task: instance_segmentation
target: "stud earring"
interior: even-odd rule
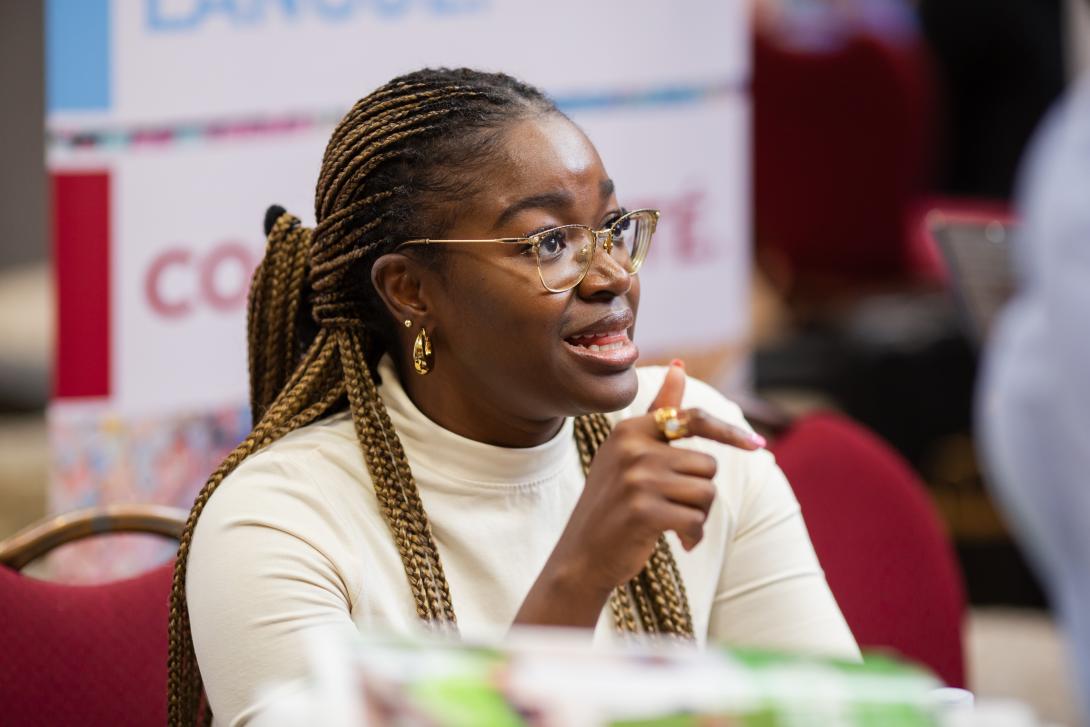
[[[419,375],[426,375],[431,371],[434,365],[434,358],[430,340],[423,326],[415,339],[412,352],[414,369]]]
[[[406,328],[410,328],[412,323],[410,319],[406,319],[403,323]]]

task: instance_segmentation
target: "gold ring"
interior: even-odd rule
[[[667,406],[656,409],[652,414],[656,424],[668,442],[689,436],[688,423],[688,417],[678,412],[676,408]]]

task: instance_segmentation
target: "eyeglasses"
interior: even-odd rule
[[[551,228],[525,237],[472,240],[437,239],[416,239],[403,242],[397,249],[412,245],[449,244],[476,244],[493,243],[523,245],[527,246],[526,253],[534,256],[541,282],[548,291],[558,293],[571,290],[586,277],[599,244],[630,275],[636,274],[645,259],[661,213],[652,209],[641,209],[626,213],[603,229],[596,230],[584,225],[574,224]]]

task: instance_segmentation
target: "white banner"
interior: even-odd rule
[[[626,206],[655,206],[663,211],[660,233],[642,274],[643,292],[638,333],[645,359],[681,355],[699,362],[694,369],[721,384],[747,333],[749,252],[748,27],[741,0],[554,2],[514,0],[47,0],[49,162],[53,177],[60,325],[57,390],[51,417],[58,453],[53,501],[58,511],[97,501],[164,501],[185,506],[207,474],[206,453],[223,451],[246,432],[245,304],[249,275],[262,253],[261,219],[268,204],[280,203],[312,225],[313,192],[323,147],[336,120],[357,99],[399,73],[434,64],[506,71],[549,92],[595,142]],[[192,473],[178,463],[202,462]]]
[[[428,66],[465,66],[506,72],[561,96],[692,85],[726,84],[741,89],[748,78],[748,28],[741,0],[591,0],[300,0],[113,0],[109,7],[109,106],[98,110],[98,117],[125,124],[343,109],[370,90],[401,73]],[[55,109],[54,121],[83,118],[84,109]]]

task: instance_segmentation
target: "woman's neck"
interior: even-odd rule
[[[541,445],[557,435],[564,423],[564,417],[528,418],[514,415],[498,406],[488,390],[477,392],[467,388],[464,382],[451,382],[437,371],[425,376],[417,375],[408,362],[395,362],[400,384],[415,407],[430,420],[439,426],[462,437],[491,445],[512,448],[526,448]]]

